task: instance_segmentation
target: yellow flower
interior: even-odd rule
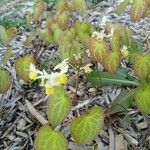
[[[81,54],[80,53],[78,54],[74,54],[74,57],[76,61],[79,61],[81,58]]]
[[[125,51],[121,51],[121,52],[123,56],[124,57],[128,57],[129,55],[129,51],[127,50],[123,50]]]
[[[54,87],[46,87],[45,92],[48,96],[55,94],[54,93]]]
[[[35,71],[31,71],[29,74],[29,78],[32,80],[36,80],[36,79],[38,75],[39,74]]]
[[[66,83],[68,79],[66,75],[64,74],[60,75],[58,78],[58,82],[62,84],[66,84]]]
[[[128,48],[130,48],[124,45],[123,46],[121,50],[122,56],[124,57],[128,57],[129,55],[129,53]]]

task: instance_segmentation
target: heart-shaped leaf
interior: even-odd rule
[[[88,113],[84,114],[83,115],[79,117],[74,119],[71,123],[71,133],[73,137],[78,144],[85,144],[90,142],[95,139],[95,138],[99,133],[103,126],[104,122],[104,116],[105,118],[103,110],[101,107],[96,107],[91,109],[90,109]]]
[[[106,86],[110,85],[117,86],[121,87],[119,86],[124,85],[132,85],[136,86],[140,84],[137,82],[131,81],[126,79],[126,75],[121,73],[122,72],[117,72],[117,74],[113,75],[107,72],[93,71],[92,72],[88,74],[88,78],[91,83],[95,86]]]
[[[71,107],[71,101],[69,97],[66,93],[63,87],[59,86],[61,87],[57,87],[54,94],[53,95],[49,97],[47,105],[47,111],[48,119],[52,127],[54,128],[66,118],[70,111]]]
[[[117,71],[119,67],[121,55],[119,51],[115,50],[117,51],[113,51],[109,52],[107,56],[104,61],[104,66],[107,71],[113,74],[115,74]]]
[[[63,134],[59,132],[53,131],[48,125],[44,125],[46,126],[41,127],[38,133],[37,134],[35,141],[35,149],[38,150],[68,150],[68,145],[67,140]]]
[[[133,64],[134,66],[134,70],[136,75],[141,79],[147,79],[149,77],[150,73],[150,54],[146,54],[144,55],[141,53],[139,53],[135,55]]]
[[[9,74],[6,70],[2,69],[0,69],[0,93],[3,93],[7,91],[11,85],[11,81],[12,83],[11,78]]]
[[[28,72],[29,68],[29,67],[31,63],[35,65],[36,63],[36,62],[33,55],[27,54],[29,55],[22,56],[24,57],[20,57],[16,60],[15,64],[15,68],[17,73],[20,78],[27,82],[28,81],[30,80],[29,75],[29,70]]]
[[[124,0],[118,7],[116,11],[117,16],[118,15],[121,15],[124,11],[129,3],[129,0]]]
[[[91,58],[92,56],[93,60],[98,61],[100,63],[104,62],[103,61],[106,57],[108,53],[108,47],[104,41],[100,41],[96,39],[92,38],[89,40],[90,44],[90,49],[89,47]]]
[[[150,85],[148,84],[146,85],[142,85],[138,87],[135,91],[134,97],[137,105],[139,109],[142,113],[150,115]]]
[[[148,6],[146,0],[134,0],[132,5],[131,12],[131,17],[134,22],[140,21],[139,20],[143,17],[144,17],[147,11]]]

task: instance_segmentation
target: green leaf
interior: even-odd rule
[[[38,150],[68,150],[68,144],[67,140],[63,134],[59,132],[53,131],[48,125],[44,125],[46,126],[41,127],[35,139],[35,149]]]
[[[134,96],[135,101],[140,111],[145,114],[150,115],[150,84],[145,84],[147,85],[142,85],[137,88],[136,88]]]
[[[148,5],[147,4],[146,0],[134,0],[131,8],[131,17],[134,22],[136,22],[140,20],[140,19],[146,15]]]
[[[125,75],[120,73],[121,72],[117,72],[117,74],[115,75],[113,75],[107,72],[93,71],[92,72],[88,74],[88,80],[95,86],[109,86],[107,85],[119,86],[119,87],[123,85],[127,85],[125,86],[129,85],[127,86],[132,85],[137,86],[138,84],[138,82],[134,82],[134,81],[127,80]]]
[[[88,113],[84,114],[83,115],[79,117],[74,119],[71,123],[71,133],[73,137],[78,144],[85,144],[90,142],[95,139],[95,138],[99,133],[103,126],[104,122],[104,116],[105,118],[103,110],[101,107],[96,107],[91,109],[90,109]]]
[[[123,90],[118,96],[117,98],[110,103],[110,107],[109,110],[110,114],[118,113],[123,111],[127,111],[125,110],[128,109],[131,105],[133,101],[134,93],[134,91]]]
[[[129,3],[129,0],[124,0],[118,7],[116,11],[117,16],[118,15],[121,15],[124,11]]]
[[[52,127],[54,128],[58,125],[66,118],[69,113],[71,109],[71,101],[69,97],[66,93],[63,87],[59,86],[61,87],[57,87],[54,94],[51,96],[49,98],[47,105],[47,113],[48,119]]]
[[[33,55],[29,54],[26,55],[22,57],[20,57],[16,60],[15,64],[15,68],[17,73],[20,78],[27,82],[28,81],[30,80],[29,76],[29,72],[28,69],[29,71],[29,66],[31,63],[35,65],[36,63],[36,62]]]
[[[118,50],[114,51],[110,51],[107,55],[104,61],[104,66],[106,70],[112,74],[115,74],[117,71],[119,67],[121,56],[120,51],[116,51]]]
[[[5,54],[3,58],[3,65],[6,65],[8,60],[9,60],[12,54],[12,48],[10,47],[8,47]]]
[[[2,68],[0,68],[0,93],[4,93],[10,88],[12,80],[11,82],[11,78],[8,72],[9,71],[7,71]]]
[[[133,64],[134,66],[134,70],[136,75],[141,79],[147,79],[149,77],[150,73],[150,54],[145,54],[145,55],[141,53],[139,53],[135,55]]]

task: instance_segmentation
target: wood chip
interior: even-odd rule
[[[115,138],[115,150],[127,150],[127,142],[120,133],[119,135],[116,135]]]
[[[110,128],[109,130],[109,150],[115,150],[115,138],[114,133]]]
[[[26,100],[26,105],[28,110],[32,115],[33,116],[43,125],[48,123],[48,121],[40,114],[28,100]]]

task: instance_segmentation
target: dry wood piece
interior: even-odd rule
[[[109,146],[109,150],[115,150],[115,138],[114,133],[110,128],[109,131],[109,144],[110,142]]]
[[[43,125],[48,123],[48,121],[40,114],[28,100],[26,100],[26,104],[27,108],[32,115]]]
[[[115,150],[127,150],[127,142],[120,133],[119,135],[116,135],[115,138]]]

